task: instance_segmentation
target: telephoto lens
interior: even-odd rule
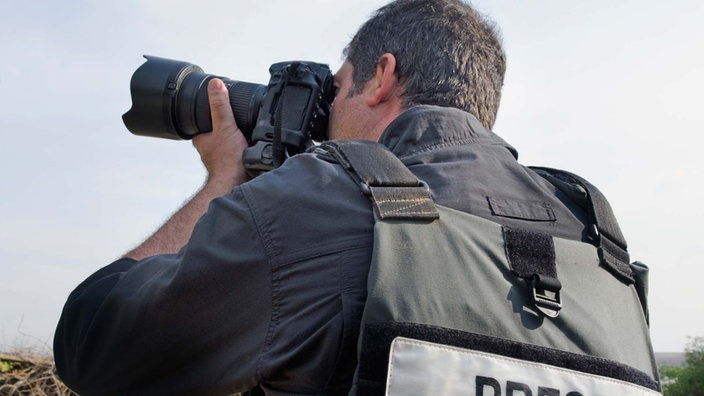
[[[249,140],[256,123],[259,110],[266,91],[266,85],[236,81],[227,78],[205,73],[200,67],[186,62],[145,55],[147,61],[134,72],[130,85],[132,100],[132,108],[122,116],[128,130],[136,135],[173,139],[189,139],[198,134],[212,131],[212,123],[207,92],[208,83],[213,77],[222,79],[228,90],[231,104],[237,125],[245,136]]]

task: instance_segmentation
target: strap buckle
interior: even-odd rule
[[[534,303],[537,309],[550,318],[556,318],[559,314],[562,307],[561,297],[560,295],[561,285],[560,281],[556,278],[534,274],[531,279],[530,284],[532,291],[532,295]]]
[[[359,184],[360,189],[365,196],[372,196],[372,189],[369,183],[365,181],[361,181]],[[418,187],[422,187],[423,188],[429,193],[431,192],[429,185],[424,181],[419,179],[418,182]],[[399,186],[394,186],[397,187]]]

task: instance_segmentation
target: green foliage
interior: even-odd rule
[[[685,350],[686,359],[684,367],[665,367],[661,368],[660,373],[663,384],[663,392],[665,396],[704,396],[704,337],[695,337],[690,339]]]
[[[4,373],[12,371],[16,369],[18,365],[14,362],[0,359],[0,373]]]

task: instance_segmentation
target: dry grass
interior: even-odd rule
[[[52,357],[47,354],[39,354],[27,352],[20,352],[4,353],[0,352],[0,396],[23,396],[27,395],[46,396],[61,396],[76,395],[65,386],[57,377]]]

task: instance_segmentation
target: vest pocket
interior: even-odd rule
[[[486,197],[493,215],[497,216],[517,219],[531,221],[556,221],[556,217],[554,211],[548,202],[511,200],[493,197]]]

